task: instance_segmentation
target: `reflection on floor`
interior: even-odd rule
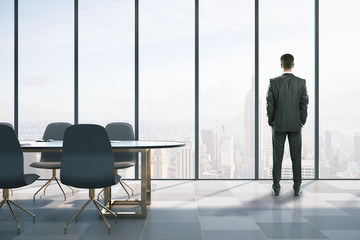
[[[59,188],[53,184],[48,188],[45,196],[39,195],[34,203],[31,197],[42,183],[42,181],[25,188],[15,189],[14,194],[10,198],[36,215],[36,224],[32,224],[32,218],[27,214],[16,209],[15,213],[21,226],[21,235],[17,234],[15,223],[7,206],[3,206],[0,211],[0,240],[17,239],[45,239],[49,240],[62,239],[90,239],[162,240],[195,240],[282,239],[360,239],[360,181],[303,181],[303,194],[299,197],[293,197],[292,181],[282,181],[282,187],[279,198],[274,196],[270,193],[271,181],[153,181],[153,198],[147,219],[125,218],[119,218],[116,224],[113,219],[109,219],[112,234],[108,235],[106,225],[99,216],[94,206],[89,205],[79,217],[78,222],[69,224],[67,236],[63,234],[64,225],[86,201],[88,197],[88,191],[78,189],[73,197],[69,190],[64,188],[67,193],[67,201],[63,202],[63,196]],[[119,198],[126,198],[120,185],[113,187],[113,196]],[[139,193],[139,181],[127,181],[130,185],[135,187],[135,192]]]

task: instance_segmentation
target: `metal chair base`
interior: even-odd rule
[[[53,180],[55,180],[56,181],[64,196],[64,201],[66,201],[66,195],[63,189],[60,184],[60,178],[59,180],[56,176],[56,169],[52,169],[52,178],[45,183],[33,196],[33,200],[35,201],[36,194],[39,193],[44,187],[44,191],[43,195],[45,195],[45,192],[48,187]],[[72,194],[73,195],[74,195],[74,191],[71,187],[66,185],[70,190],[71,188]]]
[[[117,223],[117,214],[112,211],[108,208],[95,199],[94,200],[95,194],[95,189],[89,189],[89,199],[83,206],[66,224],[64,228],[64,234],[66,234],[68,225],[75,219],[75,222],[77,222],[77,218],[82,211],[88,206],[90,202],[94,202],[93,203],[97,209],[107,226],[108,228],[108,234],[110,234],[110,225],[106,218],[100,209],[100,207],[104,208],[106,210],[110,213],[115,217],[115,223]]]
[[[15,206],[21,210],[25,211],[27,213],[33,217],[33,223],[35,223],[35,215],[29,211],[25,209],[11,200],[9,198],[9,189],[3,189],[3,199],[0,204],[0,207],[1,209],[5,202],[7,204],[11,212],[17,226],[17,233],[20,234],[20,226],[13,210],[10,204],[10,203]]]
[[[132,193],[130,194],[133,195],[134,195],[134,191],[133,188],[132,188],[121,179],[120,178],[119,183],[120,183],[122,187],[125,191],[127,195],[129,200],[130,200],[130,195],[126,188],[124,187],[126,186],[130,189]],[[101,193],[103,193],[104,189],[103,189],[98,193],[97,198],[98,202],[99,200]]]

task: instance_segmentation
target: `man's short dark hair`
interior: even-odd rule
[[[294,61],[294,57],[290,54],[285,54],[281,56],[281,63],[285,70],[286,69],[291,69],[293,66]]]

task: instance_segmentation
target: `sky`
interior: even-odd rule
[[[98,122],[124,120],[134,122],[134,5],[132,0],[114,1],[79,0],[79,104],[80,122]],[[141,0],[140,5],[140,119],[145,124],[156,121],[175,122],[180,119],[192,128],[194,123],[194,0],[173,1],[159,0]],[[19,0],[19,69],[20,123],[52,118],[73,122],[73,0]],[[200,117],[203,127],[210,127],[220,120],[237,118],[243,112],[246,95],[251,88],[254,57],[254,5],[252,0],[228,0],[224,1],[202,0],[200,6]],[[355,0],[336,1],[328,0],[320,2],[320,115],[323,129],[345,129],[350,134],[355,131],[360,131],[360,111],[357,106],[360,101],[360,83],[355,64],[351,59],[356,59],[360,52],[360,32],[354,23],[359,22],[360,3]],[[313,0],[260,0],[260,104],[264,115],[265,96],[269,79],[281,74],[279,58],[285,51],[295,55],[295,74],[306,79],[310,98],[309,119],[313,118],[314,94],[314,6]],[[4,120],[12,122],[13,94],[13,10],[12,1],[0,0],[0,109]]]

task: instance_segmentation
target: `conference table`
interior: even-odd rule
[[[140,153],[141,185],[141,199],[136,199],[112,200],[111,187],[105,188],[104,193],[104,205],[111,209],[117,205],[140,205],[140,211],[132,211],[116,212],[119,217],[147,217],[147,205],[151,205],[151,149],[170,148],[182,147],[186,145],[184,142],[174,141],[165,141],[143,140],[137,141],[110,141],[114,152],[135,152]],[[23,152],[62,152],[63,141],[38,142],[39,141],[20,141]],[[104,209],[103,213],[108,216],[113,216]]]

